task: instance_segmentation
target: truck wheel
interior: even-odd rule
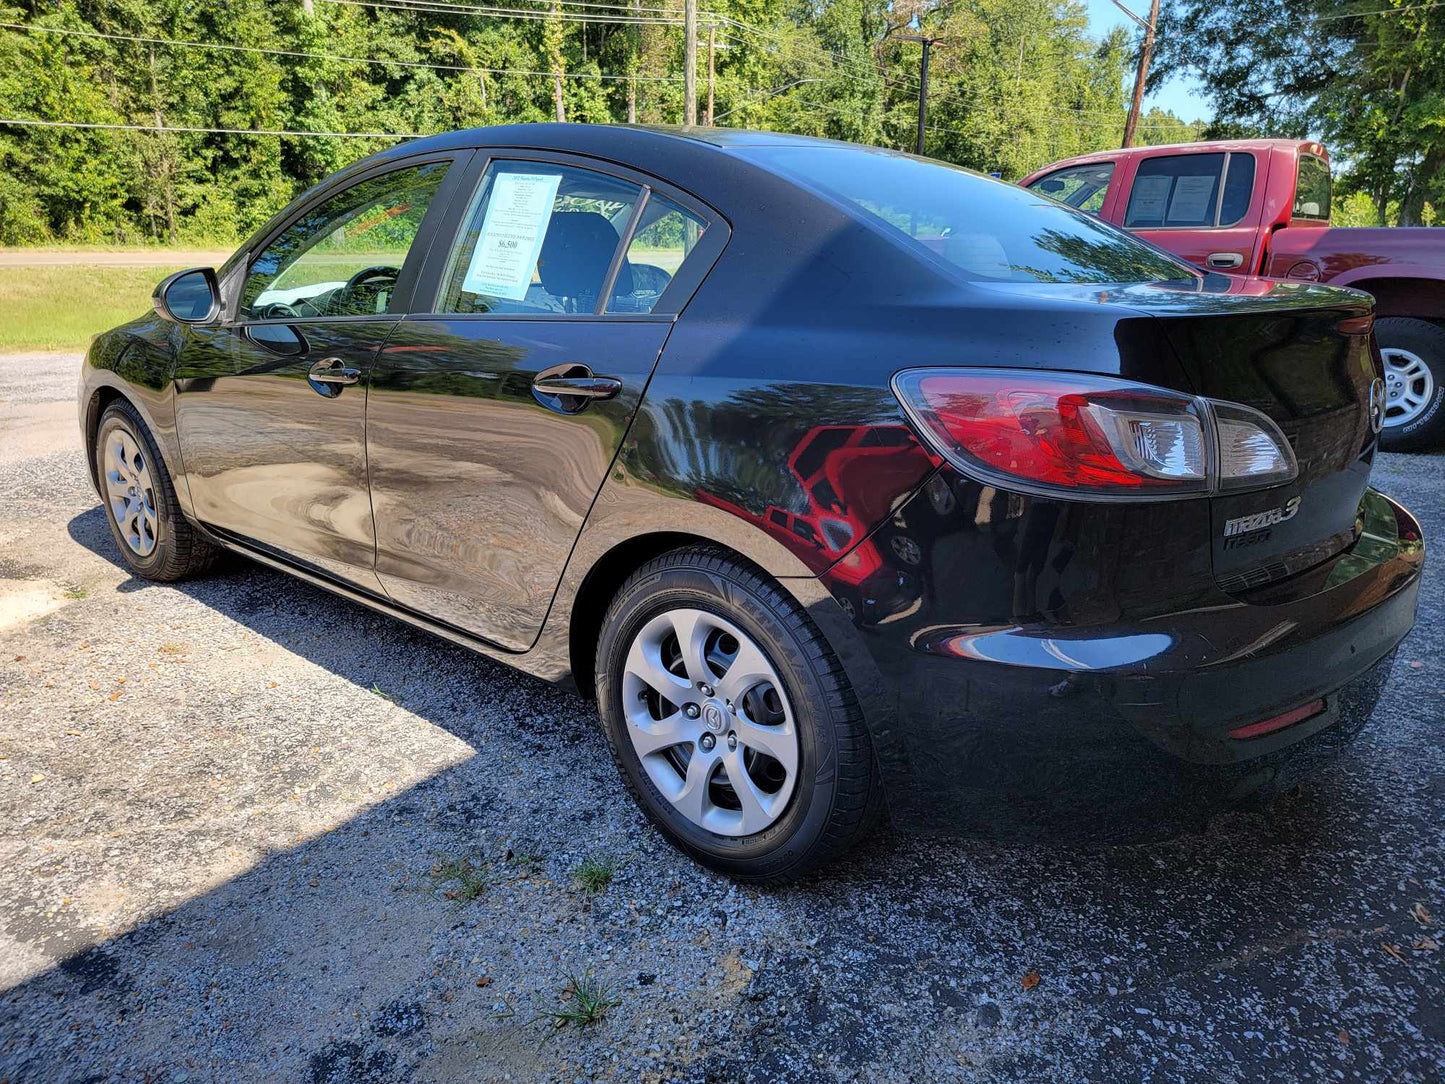
[[[1375,332],[1383,360],[1387,394],[1387,410],[1380,441],[1381,448],[1390,451],[1417,451],[1445,444],[1445,329],[1419,318],[1388,317],[1375,321]]]

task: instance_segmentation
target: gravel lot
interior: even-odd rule
[[[1374,723],[1339,765],[1289,798],[1170,844],[1089,851],[998,847],[951,839],[879,838],[843,866],[781,891],[736,887],[677,856],[624,797],[589,707],[567,694],[270,571],[237,563],[210,579],[176,588],[142,583],[123,571],[84,471],[72,400],[78,359],[70,354],[0,357],[0,851],[0,1081],[900,1080],[1441,1080],[1445,1066],[1445,826],[1445,743],[1441,719],[1445,456],[1383,456],[1376,481],[1419,514],[1434,542],[1420,618]],[[551,1024],[570,973],[606,982],[617,1005],[591,1026]],[[589,895],[573,877],[586,858],[617,866],[609,886]]]

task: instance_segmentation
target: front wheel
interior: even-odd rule
[[[739,879],[765,881],[789,880],[835,857],[864,833],[881,803],[871,744],[858,705],[841,664],[804,610],[768,577],[721,550],[698,548],[670,552],[644,566],[624,584],[608,610],[599,643],[596,668],[598,702],[612,755],[632,794],[649,818],[682,850],[705,865]]]
[[[219,551],[183,518],[171,478],[147,426],[132,405],[120,399],[108,406],[100,417],[92,453],[108,522],[124,562],[137,577],[169,583],[200,574],[214,563]]]
[[[1387,451],[1413,451],[1429,449],[1445,443],[1445,329],[1424,320],[1404,317],[1379,318],[1375,324],[1376,335],[1383,361],[1386,386],[1386,412],[1379,445]]]

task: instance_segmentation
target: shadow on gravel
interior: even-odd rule
[[[820,1048],[841,1066],[932,1066],[964,1076],[1116,1080],[1119,1065],[1155,1065],[1158,1079],[1247,1079],[1264,1064],[1282,1078],[1425,1079],[1445,1066],[1445,991],[1436,956],[1412,956],[1410,905],[1427,891],[1405,871],[1439,860],[1439,800],[1425,800],[1435,769],[1395,758],[1392,733],[1417,728],[1435,709],[1395,687],[1380,706],[1396,730],[1382,736],[1380,715],[1351,757],[1295,794],[1259,811],[1227,815],[1200,833],[1162,844],[1088,848],[1006,847],[946,838],[891,837],[871,840],[844,863],[766,898],[782,912],[790,934],[759,945],[757,965],[731,1012],[733,1043],[711,1065],[692,1064],[686,1079],[813,1079]],[[85,1069],[124,1079],[172,1079],[171,1070],[222,1074],[234,1062],[263,1078],[300,1061],[311,1082],[391,1081],[409,1077],[433,1043],[467,1042],[462,1077],[536,1074],[536,1040],[495,1019],[463,962],[430,953],[438,922],[460,930],[468,916],[401,882],[401,869],[449,830],[459,841],[488,827],[531,819],[565,833],[554,795],[524,805],[500,799],[492,781],[500,767],[495,750],[445,770],[318,838],[284,852],[136,930],[73,956],[2,997],[0,1061],[14,1082],[83,1079]],[[612,771],[585,705],[563,692],[276,572],[241,564],[216,578],[180,586],[188,595],[363,688],[394,681],[408,709],[475,746],[473,707],[453,689],[489,685],[486,695],[536,703],[516,724],[531,757],[561,758],[557,746],[591,742],[603,773]],[[115,562],[109,531],[98,507],[70,522],[74,540]],[[532,915],[499,916],[505,935],[523,938]],[[699,876],[704,893],[723,882]]]

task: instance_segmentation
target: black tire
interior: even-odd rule
[[[125,400],[115,400],[101,415],[91,451],[108,524],[123,559],[137,577],[160,582],[174,582],[199,575],[211,567],[221,551],[203,537],[184,517],[178,504],[172,479],[147,426],[133,406]],[[138,444],[151,483],[150,490],[156,524],[154,548],[143,554],[136,551],[124,536],[111,500],[106,496],[107,465],[104,456],[110,436],[118,431],[126,433]]]
[[[724,550],[698,546],[669,552],[644,565],[623,584],[604,618],[595,664],[597,700],[610,750],[627,787],[647,816],[678,848],[700,863],[739,880],[777,883],[795,878],[837,857],[878,824],[882,814],[882,796],[872,746],[858,703],[843,667],[807,613],[768,576]],[[776,822],[748,837],[719,835],[689,820],[654,786],[629,738],[622,700],[623,669],[634,638],[648,621],[667,610],[689,607],[713,613],[743,630],[765,654],[784,684],[786,699],[792,706],[801,753],[794,792]]]
[[[1421,413],[1403,425],[1386,424],[1380,435],[1380,448],[1389,451],[1421,451],[1445,445],[1445,328],[1421,319],[1402,317],[1379,318],[1375,324],[1376,339],[1381,349],[1395,348],[1409,351],[1424,362],[1433,377],[1433,394]]]

